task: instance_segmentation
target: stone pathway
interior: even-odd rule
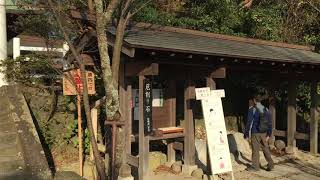
[[[13,120],[10,115],[10,110],[9,101],[5,93],[2,89],[0,92],[1,101],[0,106],[0,179],[20,179],[17,177],[21,177],[23,173],[24,165],[25,164],[22,155],[20,147],[18,145],[18,136],[14,121]]]
[[[279,161],[275,166],[274,170],[270,172],[266,171],[262,169],[260,171],[256,172],[249,172],[245,170],[237,171],[235,173],[235,179],[238,180],[248,180],[246,179],[255,180],[320,180],[320,167],[318,164],[310,163],[306,161],[303,159],[294,159],[296,160],[291,159],[283,161]],[[231,180],[231,177],[228,175],[222,175],[220,179]],[[316,157],[313,158],[317,159]]]

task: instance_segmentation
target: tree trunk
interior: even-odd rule
[[[91,117],[89,101],[88,90],[86,78],[85,67],[79,54],[76,50],[71,41],[62,24],[62,20],[60,15],[58,14],[60,13],[55,10],[55,6],[52,1],[53,0],[48,0],[49,6],[51,8],[56,19],[60,29],[64,36],[64,38],[67,42],[69,46],[73,56],[74,56],[80,67],[81,75],[81,80],[83,84],[83,98],[84,106],[88,127],[90,138],[91,145],[93,149],[93,153],[95,158],[96,166],[99,175],[101,180],[105,180],[106,179],[106,175],[104,169],[104,164],[102,160],[101,159],[98,149],[95,137],[93,132],[94,132],[92,124]]]
[[[104,85],[106,98],[106,112],[107,118],[108,120],[119,119],[115,117],[116,113],[119,112],[119,104],[118,89],[116,85],[119,84],[112,79],[111,63],[110,57],[108,53],[107,35],[106,37],[105,25],[109,22],[111,22],[111,17],[114,10],[114,9],[109,8],[110,4],[112,4],[112,1],[109,5],[106,12],[104,14],[103,9],[103,5],[101,0],[95,0],[96,10],[96,24],[97,38],[100,57],[101,65],[103,76]]]
[[[93,152],[95,157],[96,165],[96,167],[97,169],[101,180],[105,180],[106,178],[106,176],[104,164],[100,156],[97,145],[96,140],[94,135],[94,131],[91,118],[91,112],[89,102],[88,90],[86,78],[86,73],[84,64],[80,64],[81,78],[83,85],[83,98],[84,106],[87,122],[88,129],[90,134],[90,141],[93,148]]]
[[[118,25],[116,31],[116,36],[113,49],[112,64],[113,81],[116,83],[116,87],[118,86],[119,76],[119,69],[121,58],[121,51],[123,42],[124,34],[126,26],[126,20],[122,17],[120,17]]]

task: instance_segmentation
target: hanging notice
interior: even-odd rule
[[[77,95],[78,93],[77,94],[78,90],[80,95],[81,94],[83,94],[83,84],[81,80],[81,76],[79,68],[75,70],[72,70],[68,72],[64,72],[63,79],[63,94],[66,95]],[[94,73],[90,71],[86,71],[86,75],[88,91],[88,94],[91,95],[96,93],[95,88],[95,84]]]
[[[144,86],[143,84],[144,90],[143,88],[144,97],[143,95],[144,102],[143,106],[144,112],[144,133],[147,135],[151,133],[152,131],[152,96],[153,98],[152,93],[152,81],[146,78],[144,81]]]
[[[223,110],[221,98],[225,96],[224,90],[210,90],[210,88],[196,88],[196,96],[197,100],[201,100],[202,107],[204,118],[207,135],[207,140],[210,160],[211,164],[212,172],[214,174],[218,174],[232,171],[232,165],[230,155],[226,129]]]

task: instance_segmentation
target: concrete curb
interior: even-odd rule
[[[33,121],[29,108],[25,99],[23,95],[19,91],[17,86],[7,86],[6,88],[7,96],[9,100],[10,104],[11,117],[16,125],[17,130],[18,134],[18,144],[21,148],[25,162],[26,170],[31,173],[31,176],[40,179],[52,179],[52,173],[49,167],[47,159],[38,134],[37,129]]]

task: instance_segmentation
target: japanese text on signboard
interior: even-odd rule
[[[77,95],[78,91],[81,94],[83,94],[83,84],[81,80],[81,77],[80,70],[71,70],[73,71],[66,72],[64,73],[63,78],[63,91],[64,95]],[[87,83],[88,90],[88,94],[95,94],[95,86],[94,73],[90,71],[86,71]]]
[[[150,134],[152,131],[152,83],[149,79],[145,79],[144,82],[144,90],[143,88],[144,98],[143,96],[144,100],[144,130],[145,134]]]

